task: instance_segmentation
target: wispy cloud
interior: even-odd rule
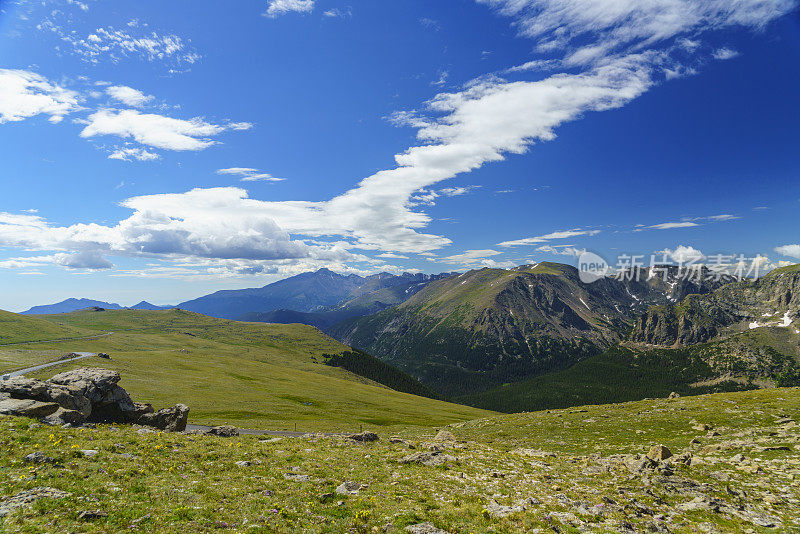
[[[220,169],[216,171],[217,174],[222,175],[230,175],[239,177],[241,181],[248,182],[262,181],[275,182],[284,181],[286,178],[277,178],[268,173],[261,172],[260,170],[253,168],[235,167],[231,168]]]
[[[114,149],[112,153],[107,158],[126,161],[151,161],[160,159],[160,156],[143,148],[135,147],[123,147]]]
[[[273,18],[289,13],[309,13],[313,11],[315,2],[314,0],[269,0],[267,11],[265,12],[265,16]]]
[[[154,96],[147,95],[140,91],[127,86],[110,86],[106,88],[106,92],[110,97],[119,102],[132,107],[142,107],[154,99]]]
[[[132,110],[102,109],[88,116],[84,129],[80,133],[80,137],[89,138],[97,136],[111,135],[123,138],[132,138],[140,144],[160,149],[178,151],[196,151],[205,149],[216,143],[211,138],[225,131],[227,127],[208,123],[198,117],[186,120]]]
[[[571,230],[559,231],[538,236],[509,241],[505,241],[498,244],[498,246],[506,247],[525,246],[540,244],[552,240],[566,239],[581,236],[594,236],[600,233],[600,230],[572,229]]]
[[[800,259],[800,244],[789,244],[787,245],[779,246],[774,249],[776,252],[784,256]]]
[[[714,59],[721,60],[727,60],[732,59],[740,55],[737,51],[731,49],[726,47],[724,47],[716,50],[713,54]]]

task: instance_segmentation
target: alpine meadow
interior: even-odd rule
[[[800,534],[800,67],[800,0],[246,0],[238,1],[0,0],[0,533],[362,533],[429,534],[525,533]]]

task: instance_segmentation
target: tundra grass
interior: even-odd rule
[[[430,443],[435,429],[401,429],[404,442],[391,444],[384,432],[377,443],[365,444],[342,438],[310,437],[278,440],[244,436],[229,439],[187,434],[138,433],[134,428],[101,426],[95,429],[49,428],[21,418],[0,417],[0,502],[22,491],[49,486],[70,493],[63,499],[45,499],[10,513],[0,524],[3,532],[278,532],[402,532],[406,526],[426,522],[453,534],[536,532],[800,532],[798,429],[798,389],[775,389],[672,400],[645,401],[567,411],[496,417],[449,427],[460,442]],[[673,452],[692,454],[692,465],[672,464],[674,472],[630,470],[623,463],[648,450],[653,443],[668,443]],[[439,448],[454,458],[445,465],[436,467],[398,462],[408,454]],[[334,489],[346,480],[362,485],[355,495],[338,495]],[[56,462],[30,465],[24,457],[38,450]],[[712,434],[702,433],[698,443],[689,443],[698,424],[713,426]],[[83,511],[98,511],[95,518],[79,518]],[[89,458],[78,451],[87,449],[99,451]]]
[[[94,339],[25,345],[25,349],[0,352],[0,361],[10,369],[51,361],[59,354],[73,351],[110,353],[112,360],[88,359],[43,370],[30,376],[43,379],[62,371],[84,366],[99,366],[119,371],[123,378],[121,384],[136,399],[161,408],[181,402],[190,406],[190,421],[199,424],[231,424],[244,428],[283,430],[346,432],[360,429],[418,425],[424,427],[438,426],[484,416],[491,412],[398,392],[339,368],[326,365],[323,354],[342,354],[350,349],[309,326],[244,323],[214,319],[193,313],[171,311],[125,311],[82,312],[50,316],[54,320],[91,332],[115,332],[108,336]]]

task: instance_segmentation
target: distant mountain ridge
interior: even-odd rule
[[[172,308],[170,306],[159,306],[143,301],[133,306],[127,308],[115,303],[106,302],[83,298],[70,298],[54,304],[34,306],[20,314],[26,315],[40,315],[66,313],[92,307],[101,308],[111,310],[129,309],[142,310],[160,310]]]
[[[280,322],[287,314],[316,326],[331,324],[347,317],[375,312],[402,301],[432,281],[451,274],[433,275],[405,273],[401,275],[382,273],[364,277],[353,274],[345,275],[324,268],[314,272],[303,273],[259,288],[220,291],[178,304],[182,309],[220,318],[267,322],[272,321]]]

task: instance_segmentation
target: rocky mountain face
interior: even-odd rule
[[[692,292],[710,292],[729,280],[683,280],[675,267],[652,272],[648,270],[633,271],[618,279],[604,278],[589,284],[582,283],[574,267],[551,262],[508,269],[484,269],[453,276],[431,283],[403,303],[373,315],[344,321],[327,330],[337,339],[375,355],[409,372],[439,392],[453,396],[488,388],[552,370],[559,369],[596,354],[626,338],[638,315],[652,305],[667,304]]]
[[[747,280],[729,284],[705,295],[691,295],[678,302],[649,308],[645,314],[638,319],[630,339],[635,342],[664,346],[680,346],[702,343],[748,329],[775,326],[790,327],[800,316],[800,270],[797,265],[776,270],[757,280]]]

